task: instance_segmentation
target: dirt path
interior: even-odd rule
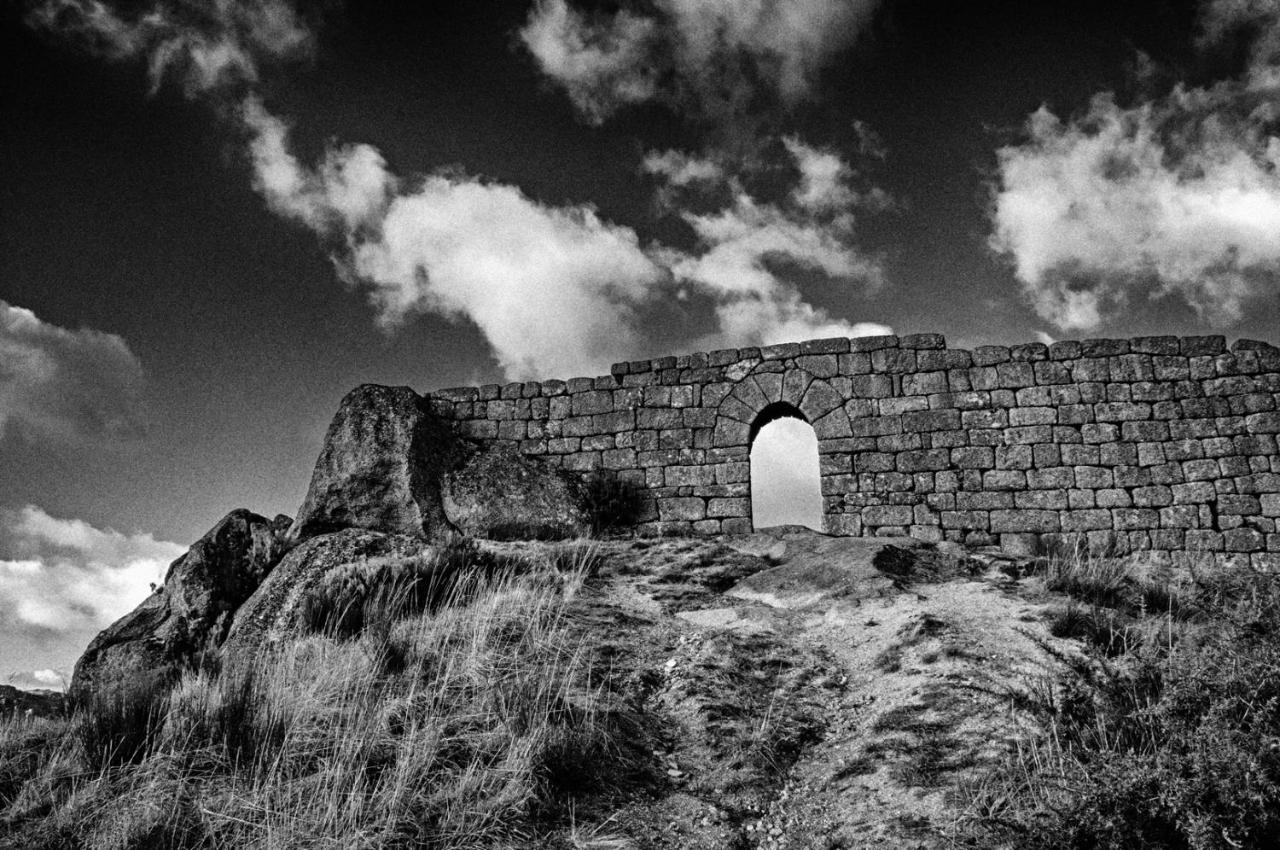
[[[606,566],[581,597],[584,634],[598,644],[611,686],[661,720],[653,755],[664,778],[656,790],[609,811],[587,812],[567,846],[683,848],[930,848],[947,846],[946,829],[955,817],[958,789],[1004,755],[1029,726],[1015,695],[1055,670],[1041,643],[1072,651],[1048,635],[1044,625],[1047,604],[1020,593],[993,558],[938,551],[908,540],[870,541],[781,531],[713,540],[637,541],[607,544]]]

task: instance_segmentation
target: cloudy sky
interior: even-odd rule
[[[3,4],[0,89],[0,675],[66,670],[92,633],[141,599],[168,561],[232,507],[291,514],[299,503],[328,418],[346,389],[365,380],[418,388],[600,373],[616,359],[843,334],[942,331],[953,345],[1147,333],[1209,333],[1276,339],[1280,301],[1280,1],[1028,3],[1024,0],[530,0],[365,2],[19,0]]]

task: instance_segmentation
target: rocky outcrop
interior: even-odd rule
[[[297,546],[284,557],[253,595],[238,611],[224,647],[224,657],[246,655],[261,647],[298,633],[304,599],[330,575],[343,569],[381,559],[406,558],[434,553],[435,549],[419,536],[408,534],[390,534],[364,529],[347,529],[333,533],[314,537]]]
[[[77,662],[70,691],[73,697],[126,681],[132,688],[171,676],[204,655],[217,650],[227,635],[235,611],[255,592],[283,552],[282,536],[291,521],[282,515],[272,521],[242,508],[227,515],[168,568],[165,583],[135,609],[99,634]]]
[[[330,425],[303,504],[290,531],[290,540],[295,542],[353,527],[436,539],[452,530],[441,505],[440,480],[445,473],[464,463],[470,451],[432,411],[428,403],[409,388],[365,384],[347,394]]]
[[[508,447],[493,446],[477,453],[459,470],[446,474],[442,483],[443,508],[448,520],[462,533],[470,536],[499,539],[558,539],[588,534],[591,523],[583,507],[583,486],[580,479]]]

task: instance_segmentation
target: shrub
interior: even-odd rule
[[[100,772],[109,768],[138,762],[146,755],[163,723],[172,677],[163,673],[113,684],[90,692],[75,703],[72,726],[92,770]]]
[[[558,549],[541,571],[503,568],[433,608],[434,593],[422,593],[420,616],[406,614],[405,598],[417,591],[376,596],[393,607],[388,614],[364,602],[365,629],[349,636],[318,632],[279,645],[255,658],[232,658],[219,669],[189,669],[176,685],[126,703],[103,702],[97,715],[82,707],[100,746],[70,747],[77,760],[68,770],[45,761],[36,772],[59,770],[71,777],[57,790],[48,778],[29,782],[21,817],[0,797],[0,846],[227,847],[449,847],[536,846],[539,835],[557,828],[578,804],[626,789],[649,774],[654,739],[635,706],[600,689],[592,679],[594,660],[569,607],[592,561],[589,546]],[[434,561],[438,567],[453,557],[473,566],[471,544],[460,544]],[[112,753],[111,772],[85,770],[93,752]],[[388,676],[384,657],[388,646],[396,647],[400,672]],[[14,762],[14,776],[31,774],[32,764]],[[6,764],[6,736],[0,732],[0,769]]]
[[[303,630],[308,633],[322,633],[341,638],[350,638],[370,627],[386,631],[394,621],[436,610],[450,601],[459,601],[474,592],[512,564],[483,550],[471,538],[455,538],[433,555],[372,561],[330,574],[321,584],[309,590],[301,601],[300,617]]]
[[[630,482],[605,472],[597,471],[586,478],[584,485],[584,500],[594,536],[619,531],[633,526],[637,523],[642,507],[642,499],[638,488]]]
[[[997,775],[971,801],[977,846],[992,846],[994,838],[1026,848],[1181,848],[1215,850],[1280,847],[1280,584],[1275,577],[1240,570],[1210,578],[1200,576],[1161,612],[1153,606],[1130,627],[1122,647],[1094,639],[1088,657],[1068,664],[1070,674],[1041,705],[1048,721],[1048,734]],[[1054,623],[1065,628],[1066,616]]]

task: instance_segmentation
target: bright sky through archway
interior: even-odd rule
[[[788,524],[803,525],[822,532],[822,507],[819,474],[817,439],[811,426],[795,418],[785,417],[763,425],[751,449],[751,473],[753,522],[756,529]]]

